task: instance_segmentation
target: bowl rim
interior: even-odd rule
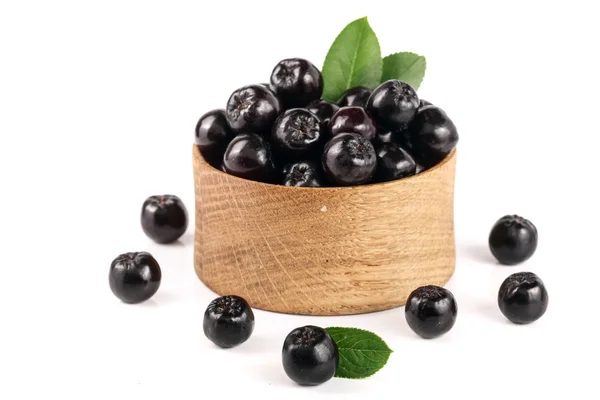
[[[194,157],[198,159],[200,163],[203,167],[208,168],[231,179],[239,181],[242,183],[250,184],[283,190],[298,191],[298,190],[321,191],[357,190],[376,187],[386,187],[398,185],[406,182],[425,177],[434,173],[456,157],[457,148],[453,149],[450,153],[434,166],[418,174],[403,178],[385,182],[377,182],[360,185],[344,186],[307,187],[289,186],[281,185],[277,184],[251,180],[232,175],[214,167],[205,160],[201,153],[197,144],[193,144],[193,149]]]

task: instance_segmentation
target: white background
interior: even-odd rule
[[[494,2],[346,1],[258,2],[56,1],[3,1],[0,6],[0,236],[0,399],[199,399],[242,398],[255,394],[264,399],[377,398],[523,399],[533,395],[591,399],[598,395],[598,211],[598,94],[600,69],[597,40],[600,36],[594,2]],[[143,235],[138,222],[142,201],[150,194],[179,194],[193,214],[191,147],[196,119],[211,108],[223,108],[231,91],[244,84],[266,82],[275,63],[286,57],[305,57],[320,67],[331,42],[348,22],[367,15],[385,54],[410,50],[427,56],[428,70],[418,94],[444,108],[457,124],[460,136],[456,190],[457,271],[448,286],[456,295],[460,310],[454,330],[433,342],[419,339],[406,326],[402,308],[374,314],[334,318],[314,318],[256,312],[256,328],[250,342],[228,351],[216,349],[202,334],[202,314],[214,295],[195,276],[192,261],[193,225],[178,245],[156,246]],[[386,368],[363,381],[333,380],[314,388],[298,387],[284,375],[279,356],[284,337],[293,328],[307,324],[357,326],[375,331],[395,350]],[[153,299],[141,305],[122,305],[108,290],[108,265],[117,254],[135,250],[150,250],[163,266],[163,284]],[[551,301],[546,315],[533,325],[516,326],[505,321],[496,306],[496,291],[506,275],[521,270],[535,271],[547,284]],[[511,212],[533,220],[540,232],[539,250],[527,263],[512,268],[495,265],[487,248],[487,236],[493,222]]]

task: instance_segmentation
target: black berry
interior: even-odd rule
[[[195,144],[198,145],[200,151],[205,160],[215,168],[219,168],[222,161],[223,154],[227,145],[234,135],[227,122],[225,110],[217,109],[208,112],[201,116],[198,121],[195,128]]]
[[[448,290],[438,286],[428,285],[417,288],[409,295],[405,308],[405,314],[406,320],[409,326],[415,333],[423,338],[428,339],[435,338],[444,334],[451,330],[455,323],[457,315],[457,305],[453,294]]]
[[[307,105],[307,109],[318,117],[324,125],[328,125],[331,118],[335,112],[339,109],[338,105],[325,100],[315,100]]]
[[[363,136],[368,140],[372,140],[375,139],[377,132],[377,128],[373,120],[363,107],[350,106],[348,107],[342,107],[332,116],[329,124],[331,135],[334,136],[341,133],[357,133]]]
[[[234,131],[248,133],[268,134],[274,122],[281,110],[281,106],[278,99],[273,92],[261,85],[249,85],[238,89],[232,93],[227,103],[226,112],[227,121],[229,125]]]
[[[284,342],[282,352],[282,361],[284,369],[289,378],[300,385],[309,386],[315,386],[326,382],[334,376],[339,364],[339,354],[337,346],[329,334],[325,329],[314,326],[304,326],[293,330],[289,333]]]
[[[300,162],[287,164],[283,169],[283,180],[282,184],[285,186],[306,187],[320,187],[324,186],[320,169],[317,164],[311,161]]]
[[[154,195],[147,198],[143,203],[140,218],[143,231],[149,238],[158,243],[164,244],[173,242],[180,238],[185,232],[188,226],[188,213],[186,207],[178,196],[166,194],[164,195]]]
[[[111,262],[109,273],[109,286],[114,295],[124,303],[132,304],[144,302],[152,297],[158,290],[160,286],[162,276],[159,264],[153,256],[147,252],[128,252],[118,256]]]
[[[395,143],[387,143],[377,147],[377,180],[381,182],[395,180],[410,176],[416,174],[416,164],[412,156],[408,153],[399,145]]]
[[[372,89],[366,87],[359,86],[348,89],[344,92],[338,101],[340,107],[352,106],[365,107],[368,99],[372,92]]]
[[[263,137],[256,134],[240,134],[231,141],[225,152],[223,160],[223,170],[229,174],[250,180],[264,182],[270,182],[273,178],[274,168],[269,145]]]
[[[286,111],[278,117],[273,127],[271,141],[274,147],[281,155],[291,159],[300,159],[315,153],[320,144],[323,137],[321,123],[318,117],[306,109],[296,108]]]
[[[538,236],[537,228],[528,220],[517,215],[506,215],[498,220],[492,227],[489,237],[489,247],[493,255],[501,264],[510,265],[518,264],[527,260],[533,255],[537,248]]]
[[[405,128],[415,115],[419,107],[419,98],[414,88],[407,83],[397,80],[388,80],[373,90],[367,102],[366,107],[376,121],[383,126],[388,129],[399,131]]]
[[[410,132],[407,127],[406,129],[396,132],[395,133],[395,142],[401,145],[403,148],[412,152],[413,151],[412,146]]]
[[[433,160],[438,161],[442,159],[456,147],[459,138],[456,127],[452,121],[443,110],[438,107],[432,106],[426,106],[417,112],[409,127],[409,132],[411,144],[414,152],[426,160]]]
[[[271,89],[275,92],[286,108],[290,108],[303,107],[312,101],[320,98],[323,90],[323,79],[319,70],[311,63],[305,59],[295,58],[291,58],[280,61],[274,68],[271,75],[270,82]]]
[[[326,143],[322,159],[322,166],[327,178],[336,183],[344,186],[365,184],[371,180],[375,172],[377,165],[377,160],[375,150],[372,144],[364,136],[354,133],[342,133],[335,136]]]
[[[516,324],[526,324],[534,322],[544,315],[547,309],[549,300],[547,290],[541,279],[536,274],[529,272],[518,272],[507,277],[500,287],[498,294],[498,304],[502,313],[507,319]]]
[[[220,109],[216,109],[208,112],[201,116],[197,123],[195,130],[195,142],[202,150],[207,149],[211,150],[215,148],[220,148],[224,149],[230,140],[233,138],[234,134],[228,125],[225,110]]]
[[[216,298],[209,304],[204,314],[203,329],[206,337],[219,347],[224,348],[230,348],[241,344],[247,341],[253,333],[255,322],[253,311],[245,299],[234,295],[229,295]]]

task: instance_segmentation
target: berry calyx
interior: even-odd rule
[[[281,61],[275,66],[271,74],[270,83],[271,88],[281,100],[285,108],[291,108],[304,107],[309,103],[320,98],[323,91],[323,79],[320,71],[312,63],[307,60],[299,58],[289,58]]]
[[[372,144],[362,135],[355,133],[340,133],[329,140],[325,146],[322,159],[322,166],[325,173],[329,180],[343,186],[364,184],[370,182],[376,170],[377,164],[377,160],[375,150]]]
[[[405,314],[406,320],[410,328],[418,335],[426,339],[432,339],[445,334],[452,329],[456,321],[457,313],[457,306],[456,301],[452,293],[445,288],[433,285],[427,285],[415,289],[408,297],[405,307]]]
[[[118,255],[111,263],[109,273],[109,285],[113,294],[124,303],[131,304],[141,303],[153,297],[160,287],[162,276],[160,265],[154,257],[148,252],[129,252]]]
[[[318,117],[306,109],[295,108],[285,111],[276,121],[273,128],[271,139],[275,149],[281,153],[279,154],[290,159],[298,159],[303,158],[316,152],[320,145],[323,136],[321,123]]]
[[[278,99],[273,92],[261,85],[248,85],[234,91],[229,97],[225,111],[228,123],[232,130],[238,132],[264,134],[269,133],[273,123],[281,111],[281,105]]]
[[[529,324],[541,318],[546,312],[548,305],[548,293],[544,283],[537,275],[531,272],[518,272],[507,277],[500,287],[498,293],[498,305],[503,315],[510,321],[516,324]]]
[[[337,346],[329,334],[325,329],[318,327],[309,325],[292,330],[287,336],[284,342],[282,350],[282,363],[285,371],[288,377],[300,385],[309,386],[314,386],[324,383],[333,378],[339,364],[339,354]]]
[[[237,346],[247,341],[251,336],[253,332],[255,323],[255,318],[252,309],[245,299],[239,296],[231,295],[226,295],[214,299],[208,306],[204,314],[203,329],[206,337],[219,347],[224,348],[229,348]]]
[[[415,89],[407,83],[397,80],[388,80],[373,90],[366,104],[366,108],[377,122],[384,127],[391,130],[398,131],[403,130],[413,119],[419,107],[419,99]]]

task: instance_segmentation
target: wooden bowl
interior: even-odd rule
[[[219,295],[235,294],[244,297],[253,308],[285,313],[309,315],[348,315],[384,310],[404,305],[411,290],[426,284],[443,285],[452,277],[455,267],[454,206],[455,151],[439,164],[417,175],[396,181],[352,187],[318,188],[301,188],[280,186],[245,180],[225,173],[207,164],[194,144],[193,149],[193,163],[195,187],[195,228],[194,261],[196,273],[202,282]]]

